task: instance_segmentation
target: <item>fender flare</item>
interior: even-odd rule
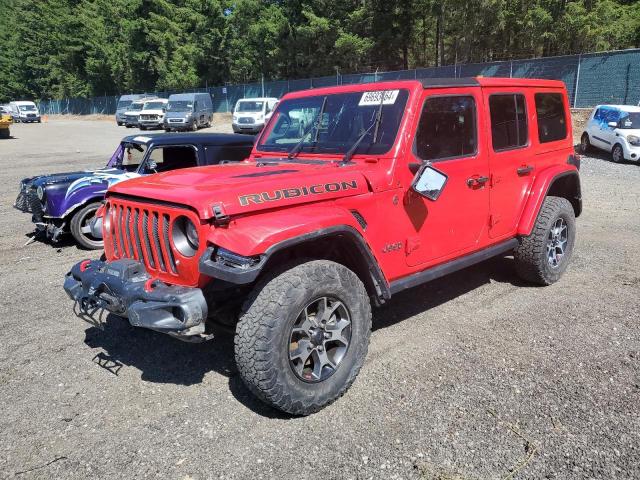
[[[233,268],[214,260],[215,247],[211,246],[206,249],[199,262],[199,269],[202,274],[234,284],[241,285],[252,283],[261,274],[269,260],[277,253],[301,244],[332,236],[344,236],[355,246],[361,258],[365,262],[369,276],[365,281],[370,281],[377,297],[383,301],[389,299],[391,295],[389,285],[374,255],[363,237],[356,228],[346,224],[342,224],[319,229],[286,239],[271,246],[261,256],[253,258],[255,263],[246,268]],[[237,257],[250,260],[252,257]]]
[[[545,198],[557,183],[556,182],[566,179],[570,179],[574,182],[576,186],[575,190],[568,200],[572,203],[576,217],[580,215],[582,207],[581,189],[579,175],[577,168],[573,165],[568,164],[551,167],[544,170],[537,175],[529,192],[527,201],[521,216],[517,231],[518,236],[528,236],[532,231]]]

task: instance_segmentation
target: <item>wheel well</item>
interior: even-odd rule
[[[571,174],[569,175],[564,175],[554,180],[547,193],[547,196],[553,196],[565,198],[572,204],[576,218],[581,214],[582,208],[581,190],[579,178],[577,174]]]
[[[336,232],[323,236],[303,241],[279,250],[270,256],[263,269],[263,273],[279,266],[286,262],[298,259],[315,259],[330,260],[345,266],[354,272],[363,283],[369,295],[376,304],[382,304],[389,297],[387,284],[373,258],[362,251],[365,245],[358,245],[359,241],[353,238],[353,235],[347,232]]]

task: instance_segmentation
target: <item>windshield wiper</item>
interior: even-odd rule
[[[316,133],[313,140],[314,146],[317,142],[317,139],[320,126],[327,101],[328,96],[325,96],[322,103],[321,107],[310,129],[306,132],[305,132],[300,140],[289,152],[287,157],[290,159],[294,158],[299,152],[302,148],[307,136],[312,132],[315,127]]]
[[[371,130],[371,129],[375,127],[374,133],[373,135],[372,144],[377,143],[377,139],[380,123],[381,125],[382,114],[382,110],[384,99],[384,90],[381,95],[381,99],[376,115],[374,122],[365,130],[355,142],[352,146],[345,154],[341,161],[341,166],[349,162],[360,144]]]

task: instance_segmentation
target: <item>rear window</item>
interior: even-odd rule
[[[527,146],[528,140],[527,121],[525,103],[525,97],[520,94],[501,94],[499,95],[492,95],[489,100],[491,121],[492,143],[494,151],[498,151]]]
[[[567,127],[563,96],[557,93],[537,93],[535,96],[538,130],[538,134],[540,143],[546,143],[567,138]]]

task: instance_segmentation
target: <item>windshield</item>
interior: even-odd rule
[[[158,101],[159,102],[149,102],[145,103],[143,110],[160,110],[164,108],[166,103],[162,102]]]
[[[142,102],[133,102],[130,107],[129,110],[132,111],[137,111],[142,110],[144,103]]]
[[[18,106],[20,111],[35,111],[36,109],[37,108],[33,105],[20,105]]]
[[[236,109],[237,112],[262,112],[264,102],[260,101],[240,101],[237,106]]]
[[[619,128],[624,129],[640,129],[640,112],[629,112],[621,111],[621,117],[619,123]]]
[[[129,172],[133,172],[137,171],[145,155],[147,149],[147,145],[128,142],[122,142],[112,157],[107,166],[118,168]]]
[[[117,105],[117,109],[120,110],[125,108],[132,104],[132,100],[120,100]]]
[[[170,101],[167,107],[167,111],[176,112],[189,112],[193,110],[193,101],[189,101],[183,100],[185,101]]]
[[[317,96],[281,101],[270,124],[270,128],[257,147],[258,151],[271,151],[288,152],[304,139],[297,151],[307,151],[345,154],[359,138],[369,129],[360,142],[355,153],[378,154],[386,153],[393,146],[408,96],[408,90],[386,90],[384,94],[381,119],[378,128],[372,128],[381,102],[381,92],[356,92],[328,95],[318,130],[314,128],[325,97]],[[377,142],[372,142],[377,132]]]

